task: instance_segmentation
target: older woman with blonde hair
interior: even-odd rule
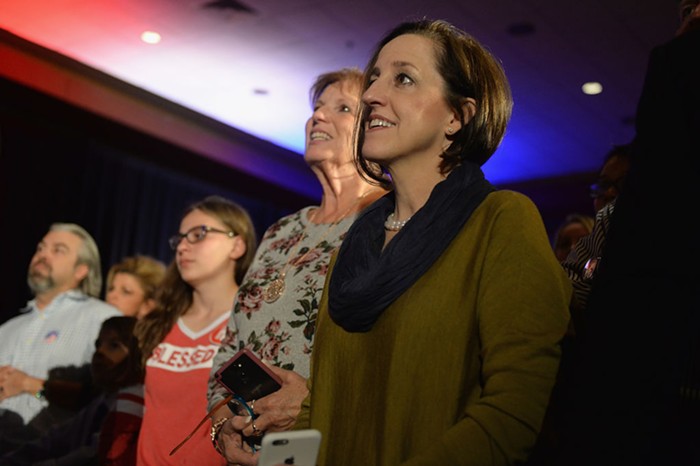
[[[119,309],[124,315],[136,317],[140,319],[152,311],[156,304],[155,297],[156,292],[165,275],[165,265],[158,260],[148,256],[137,255],[125,258],[111,267],[107,276],[107,285],[105,301]]]
[[[241,434],[244,430],[251,443],[260,439],[262,432],[284,430],[292,426],[307,393],[306,384],[313,350],[317,312],[331,255],[341,244],[349,227],[364,208],[386,193],[385,189],[369,182],[360,175],[353,161],[352,142],[354,123],[359,107],[363,75],[359,69],[346,68],[318,75],[310,90],[311,112],[306,124],[306,146],[304,159],[318,179],[322,189],[320,204],[306,207],[273,223],[264,234],[254,260],[240,287],[226,334],[215,360],[210,380],[209,405],[212,410],[212,436],[215,446],[230,463],[247,464],[249,454],[241,450]],[[284,382],[279,391],[251,402],[256,417],[253,421],[247,415],[237,416],[236,407],[221,405],[229,394],[214,378],[214,374],[241,348],[248,348],[272,365]]]

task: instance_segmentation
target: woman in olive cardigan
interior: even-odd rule
[[[424,20],[399,25],[381,41],[367,68],[358,141],[358,164],[365,174],[380,183],[391,181],[393,191],[371,205],[354,223],[331,265],[320,307],[309,391],[295,428],[318,428],[323,436],[319,464],[328,466],[359,465],[480,465],[511,464],[527,459],[541,427],[560,360],[560,341],[566,331],[571,287],[551,249],[542,220],[534,204],[520,193],[495,190],[479,169],[500,145],[513,106],[508,82],[498,62],[474,39],[445,22]],[[384,173],[373,172],[371,162],[379,163]]]

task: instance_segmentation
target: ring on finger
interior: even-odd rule
[[[262,435],[262,431],[256,427],[255,422],[253,422],[252,425],[253,431],[252,436],[256,436],[255,437]]]
[[[250,403],[250,408],[253,415],[256,415],[254,406],[256,401],[254,398]]]

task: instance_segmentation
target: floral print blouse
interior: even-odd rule
[[[208,396],[210,409],[229,393],[213,379],[215,372],[240,349],[246,347],[263,359],[308,378],[310,371],[310,361],[319,302],[321,297],[331,255],[340,245],[357,214],[350,215],[338,223],[326,224],[316,224],[309,221],[309,212],[317,207],[309,206],[279,220],[267,229],[257,250],[256,255],[240,286],[223,341],[214,360],[210,379]],[[280,277],[284,273],[285,288],[279,298],[270,304],[263,299],[265,291],[272,281]]]

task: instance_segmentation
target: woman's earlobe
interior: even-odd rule
[[[156,302],[154,298],[149,298],[143,302],[140,306],[136,317],[140,319],[144,317],[152,311],[156,306]]]
[[[240,235],[233,237],[234,245],[231,251],[231,259],[236,260],[244,256],[247,250],[247,246],[245,242]]]
[[[462,105],[462,109],[464,117],[464,125],[468,124],[475,115],[477,110],[477,104],[475,98],[466,98]]]

